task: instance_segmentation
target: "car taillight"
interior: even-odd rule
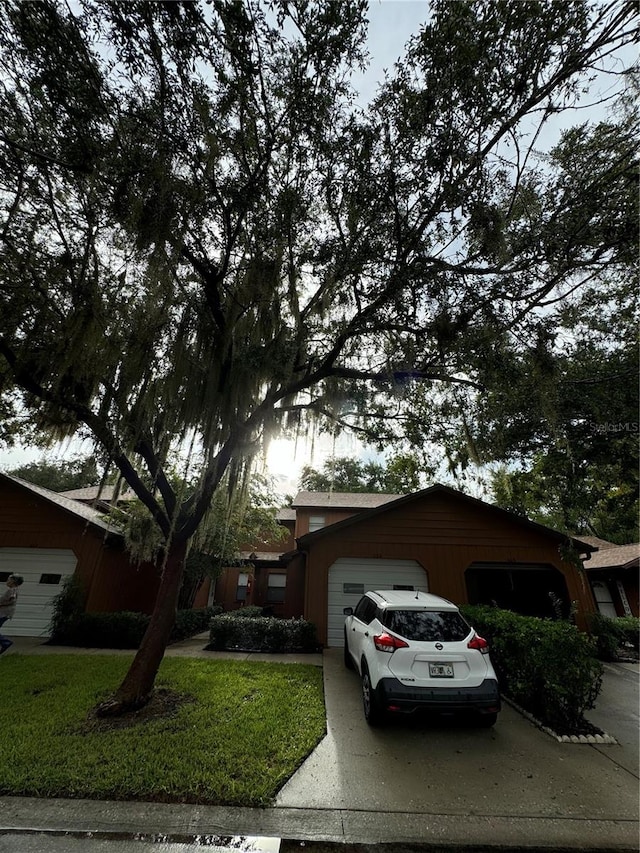
[[[479,650],[483,654],[489,654],[489,647],[488,643],[485,639],[475,633],[471,640],[467,644],[467,648]]]
[[[373,641],[375,646],[378,651],[393,653],[396,649],[403,648],[409,648],[408,643],[385,632],[381,634],[373,636]]]

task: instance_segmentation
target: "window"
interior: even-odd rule
[[[269,573],[268,577],[267,596],[267,603],[282,603],[285,601],[286,583],[286,574],[282,573]]]
[[[343,583],[343,594],[352,594],[363,595],[365,591],[363,583]]]
[[[236,600],[241,601],[245,601],[247,596],[248,577],[249,577],[248,573],[240,573],[238,577],[236,595]]]
[[[392,631],[407,639],[422,642],[441,641],[448,642],[461,641],[465,639],[471,630],[469,626],[457,611],[397,610],[389,610],[382,615],[382,623]]]
[[[322,529],[325,525],[325,517],[320,515],[311,515],[309,519],[309,532],[313,532]]]
[[[371,599],[366,596],[364,596],[357,605],[354,613],[355,617],[367,625],[372,621],[376,614],[377,608],[376,603]]]
[[[39,582],[41,584],[56,585],[60,583],[62,575],[58,574],[41,574]]]

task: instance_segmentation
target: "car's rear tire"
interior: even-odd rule
[[[345,628],[344,633],[344,666],[348,669],[353,670],[355,666],[352,658],[349,651],[347,637],[347,632]]]
[[[486,728],[491,728],[497,722],[498,714],[496,713],[489,713],[485,714],[479,714],[478,719],[478,723],[479,727]]]
[[[369,673],[366,665],[363,660],[362,667],[362,689],[363,709],[365,718],[368,724],[372,726],[380,725],[384,719],[384,714],[380,706],[374,689],[372,688]]]

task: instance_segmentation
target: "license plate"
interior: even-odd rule
[[[429,673],[430,677],[439,678],[454,678],[454,669],[452,663],[429,663]]]

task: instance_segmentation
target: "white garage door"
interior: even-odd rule
[[[12,573],[22,575],[24,582],[18,589],[18,601],[14,617],[5,623],[1,631],[8,636],[25,636],[36,637],[48,635],[48,628],[52,613],[52,601],[60,590],[64,578],[74,572],[77,559],[71,550],[59,549],[14,548],[0,548],[0,591],[4,591],[7,576]]]
[[[427,576],[420,564],[412,560],[340,558],[329,569],[328,596],[328,646],[342,647],[344,643],[344,620],[343,607],[355,606],[363,594],[369,590],[396,589],[408,589],[428,592]]]

